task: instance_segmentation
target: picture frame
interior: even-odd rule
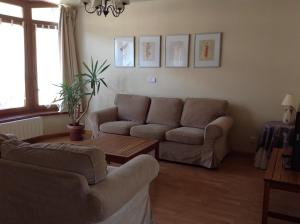
[[[194,67],[199,68],[203,67],[212,68],[220,67],[221,66],[220,62],[221,58],[221,41],[222,35],[221,31],[216,33],[200,33],[195,35],[195,40]]]
[[[115,66],[117,67],[134,67],[135,65],[135,38],[133,37],[115,37],[114,40],[114,46]]]
[[[161,36],[141,36],[139,39],[139,66],[141,67],[156,68],[161,67]]]
[[[177,68],[184,68],[188,67],[189,63],[189,45],[190,35],[188,34],[185,34],[181,35],[167,35],[165,41],[165,65],[166,67]]]

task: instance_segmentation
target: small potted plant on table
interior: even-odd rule
[[[82,140],[82,136],[84,128],[84,124],[81,124],[80,122],[88,111],[91,101],[94,96],[99,93],[101,85],[107,86],[106,82],[105,82],[103,77],[99,77],[105,70],[109,68],[110,64],[107,65],[107,59],[100,65],[98,60],[94,63],[93,59],[91,59],[91,64],[90,68],[86,63],[83,63],[87,73],[79,74],[77,75],[74,80],[71,84],[64,83],[57,85],[60,89],[58,99],[55,99],[54,102],[58,102],[60,110],[66,109],[72,122],[67,126],[70,134],[70,139],[73,141],[78,141]],[[82,102],[87,98],[87,102],[85,106],[82,106]]]

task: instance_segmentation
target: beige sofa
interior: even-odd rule
[[[206,99],[196,98],[189,98],[184,101],[176,98],[163,98],[132,95],[118,94],[115,99],[115,106],[107,109],[91,113],[88,119],[93,132],[93,138],[101,137],[101,133],[107,133],[121,135],[128,135],[143,138],[151,138],[160,140],[160,159],[190,164],[199,165],[209,168],[217,168],[229,151],[227,144],[227,140],[228,134],[233,123],[233,119],[227,115],[228,102],[223,100]]]
[[[112,224],[122,223],[153,224],[152,220],[149,195],[149,184],[158,174],[159,166],[156,160],[148,155],[139,156],[118,168],[107,167],[104,153],[100,150],[92,147],[63,144],[35,144],[31,145],[14,139],[6,140],[1,143],[0,139],[0,212],[0,223],[7,224]]]

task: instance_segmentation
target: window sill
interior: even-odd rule
[[[0,124],[2,123],[15,121],[20,120],[32,118],[37,117],[50,116],[61,115],[65,115],[69,113],[65,112],[62,112],[53,111],[49,112],[42,112],[32,113],[17,115],[13,116],[9,116],[2,118],[0,118]]]

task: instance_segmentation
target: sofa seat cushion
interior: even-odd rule
[[[166,125],[154,124],[148,124],[146,125],[141,125],[131,128],[130,133],[131,136],[143,138],[147,138],[160,140],[164,140],[165,138],[165,133],[172,128]]]
[[[183,107],[183,102],[181,99],[173,98],[167,98],[153,97],[152,99],[151,97],[151,102],[149,112],[147,118],[147,123],[150,124],[159,124],[166,125],[172,127],[178,127],[180,122],[181,115]]]
[[[221,116],[225,115],[227,110],[228,104],[228,102],[224,100],[207,99],[195,98],[188,98],[185,102],[181,119],[181,125],[186,127],[205,128],[208,124],[216,119]]]
[[[108,122],[101,125],[100,126],[100,131],[106,133],[112,134],[125,135],[129,135],[130,133],[130,129],[134,126],[139,125],[139,123],[131,121],[114,121],[112,122]]]
[[[57,144],[41,143],[31,144],[15,139],[4,141],[1,145],[1,149],[2,155],[1,159],[23,163],[39,166],[47,168],[72,172],[79,174],[85,177],[90,185],[96,184],[104,179],[107,174],[107,165],[104,152],[96,147],[67,144]]]
[[[117,94],[115,100],[115,105],[117,106],[118,110],[118,120],[122,120],[133,121],[141,124],[145,122],[150,103],[150,98],[145,96],[132,95],[126,94]]]
[[[167,132],[166,135],[166,140],[169,141],[186,144],[195,145],[202,145],[204,141],[204,131],[203,129],[187,127],[181,127],[179,128],[173,129]]]

